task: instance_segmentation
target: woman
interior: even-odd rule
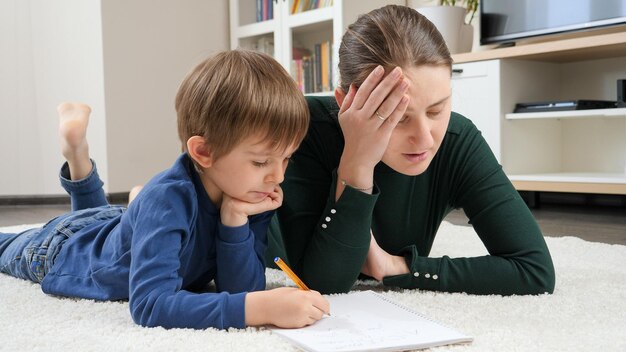
[[[411,8],[390,5],[361,16],[345,33],[339,51],[340,86],[335,91],[335,101],[328,97],[308,97],[311,121],[307,137],[292,159],[283,186],[285,197],[272,228],[273,242],[269,254],[285,254],[294,270],[308,286],[324,293],[348,292],[361,273],[395,287],[478,294],[537,294],[553,292],[555,277],[552,261],[541,232],[529,210],[506,176],[480,133],[468,119],[451,111],[451,56],[440,34],[430,22]],[[428,258],[437,230],[445,216],[454,208],[463,208],[490,255],[468,258]]]

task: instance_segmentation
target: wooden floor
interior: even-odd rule
[[[575,236],[590,241],[614,244],[626,245],[626,207],[599,206],[563,205],[556,205],[548,204],[532,210],[544,234],[548,236]],[[69,205],[22,205],[12,206],[2,205],[0,209],[0,226],[4,226],[47,222],[51,218],[69,210]],[[462,211],[456,210],[445,219],[454,224],[469,226],[465,215]]]
[[[557,237],[568,236],[574,236],[589,241],[615,244],[626,245],[626,208],[622,207],[598,206],[563,205],[556,205],[548,204],[531,210],[541,229],[544,235]],[[447,220],[456,225],[468,225],[468,219],[462,211],[457,210],[448,215]]]

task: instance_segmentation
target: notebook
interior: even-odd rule
[[[418,349],[456,343],[466,343],[471,342],[472,338],[423,316],[373,291],[359,291],[340,295],[326,296],[330,303],[331,311],[331,316],[326,316],[314,324],[300,329],[291,329],[271,328],[273,333],[287,339],[304,350],[316,352],[329,351],[399,351],[411,349]]]

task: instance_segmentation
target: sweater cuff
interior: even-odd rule
[[[370,234],[371,221],[373,210],[379,194],[378,189],[375,185],[372,194],[359,191],[349,186],[346,186],[340,198],[336,202],[335,200],[337,181],[336,169],[333,173],[333,180],[331,186],[330,197],[324,210],[323,215],[317,225],[318,229],[323,233],[329,236],[334,240],[351,247],[369,247],[370,237],[361,235],[364,233]]]
[[[225,328],[232,327],[242,329],[246,327],[245,320],[245,298],[248,292],[241,292],[243,293],[230,294],[225,309],[225,314],[223,314],[223,327]]]
[[[383,284],[387,286],[393,286],[403,288],[418,288],[428,290],[440,290],[440,261],[424,257],[419,257],[417,249],[415,245],[411,245],[403,248],[398,254],[404,257],[410,272],[407,274],[388,276],[383,278]]]

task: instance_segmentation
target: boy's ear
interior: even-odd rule
[[[208,145],[203,137],[199,136],[193,136],[188,139],[187,144],[187,149],[190,156],[197,164],[203,168],[208,168],[213,164],[212,155],[210,146]]]
[[[334,92],[334,93],[338,106],[341,107],[345,98],[346,94],[340,87],[337,87]]]

